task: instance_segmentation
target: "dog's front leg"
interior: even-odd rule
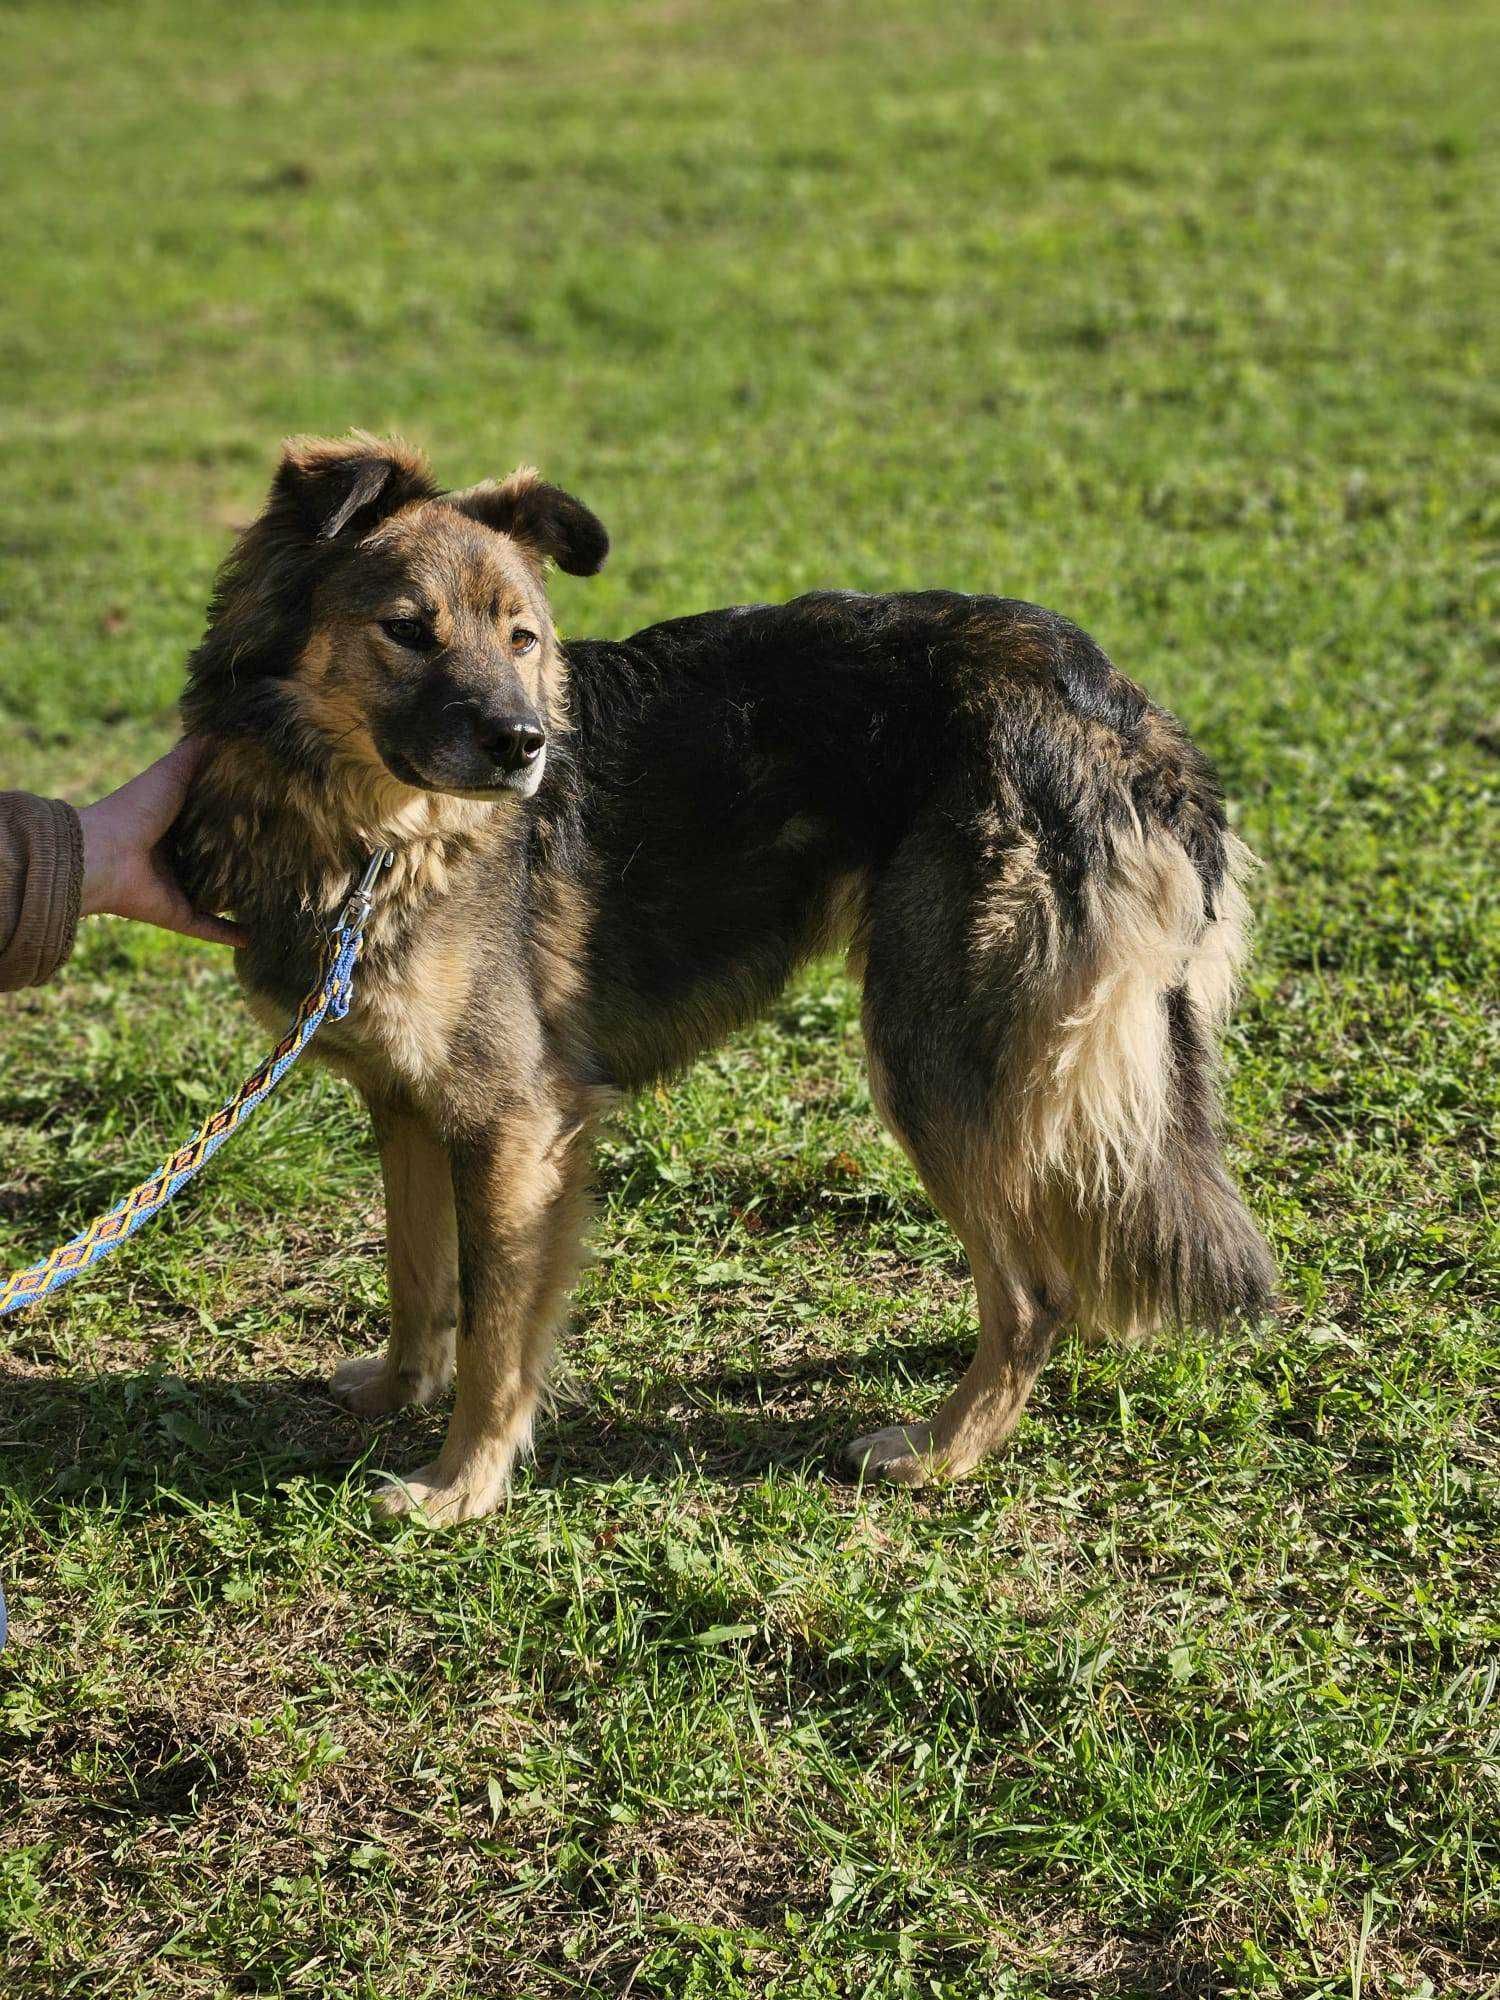
[[[461,1305],[457,1346],[457,1384],[453,1417],[439,1458],[378,1495],[377,1504],[389,1515],[421,1510],[430,1521],[449,1524],[487,1514],[502,1501],[516,1459],[527,1445],[550,1351],[576,1276],[585,1208],[590,1134],[584,1125],[548,1107],[505,1118],[480,1134],[459,1138],[452,1147],[453,1182],[457,1208]]]
[[[370,1110],[380,1154],[386,1203],[390,1333],[384,1353],[352,1356],[337,1367],[331,1382],[332,1395],[359,1415],[376,1416],[404,1406],[425,1404],[441,1394],[452,1380],[458,1295],[458,1255],[453,1185],[448,1150],[433,1125],[414,1110],[371,1102]]]

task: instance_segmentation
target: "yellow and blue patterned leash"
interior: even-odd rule
[[[172,1199],[283,1078],[327,1018],[341,1019],[347,1014],[353,994],[353,976],[380,871],[393,858],[389,849],[374,852],[359,883],[342,908],[326,951],[318,985],[303,1000],[290,1031],[233,1096],[147,1180],[131,1190],[114,1207],[38,1263],[0,1277],[0,1316],[32,1305],[78,1277],[118,1247]]]

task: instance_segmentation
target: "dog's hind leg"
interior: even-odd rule
[[[1072,1284],[1035,1233],[1017,1227],[1006,1193],[1005,1164],[988,1111],[995,1078],[986,1057],[987,1043],[967,991],[965,869],[930,833],[912,841],[877,894],[866,974],[863,1017],[872,1099],[884,1122],[914,1165],[934,1206],[965,1247],[977,1295],[980,1329],[974,1358],[955,1390],[930,1421],[897,1423],[854,1441],[843,1453],[845,1465],[858,1475],[911,1485],[962,1476],[1011,1433],[1072,1307]]]
[[[390,1336],[382,1354],[351,1356],[336,1369],[331,1385],[333,1396],[359,1415],[372,1416],[431,1401],[445,1390],[453,1377],[458,1293],[458,1245],[452,1175],[447,1149],[431,1126],[416,1113],[373,1107],[372,1113],[380,1154],[386,1203]]]
[[[974,1367],[929,1428],[880,1433],[854,1449],[866,1465],[908,1482],[961,1471],[1010,1428],[1048,1351],[1056,1318],[1068,1317],[1086,1331],[1139,1339],[1163,1324],[1214,1324],[1263,1312],[1275,1286],[1269,1254],[1224,1165],[1213,1046],[1244,950],[1243,853],[1221,829],[1201,866],[1168,828],[1099,808],[1099,833],[1075,881],[1017,813],[964,820],[961,798],[910,835],[874,896],[864,1002],[873,1098],[920,1172],[934,1203],[968,1248],[981,1303],[981,1337]],[[1096,777],[1084,768],[1078,778],[1085,800]]]
[[[987,1209],[986,1177],[957,1170],[955,1160],[969,1151],[940,1141],[944,1120],[921,1118],[922,1139],[914,1141],[896,1113],[888,1071],[879,1057],[867,1005],[867,1040],[870,1046],[872,1091],[879,1111],[917,1169],[934,1205],[964,1244],[977,1294],[980,1327],[975,1354],[959,1384],[930,1421],[897,1423],[855,1441],[844,1450],[845,1465],[859,1476],[914,1486],[962,1476],[1011,1432],[1050,1353],[1070,1302],[1067,1282],[1055,1271],[1043,1273],[1037,1255],[1024,1261],[1008,1248]]]
[[[970,1247],[969,1258],[979,1304],[979,1335],[975,1357],[956,1388],[932,1420],[893,1425],[853,1442],[845,1451],[847,1467],[860,1476],[920,1487],[930,1478],[959,1478],[1005,1439],[1013,1428],[1050,1353],[1062,1315],[1043,1287],[1028,1288],[980,1248]]]
[[[376,1504],[389,1515],[421,1510],[431,1522],[447,1525],[490,1513],[504,1498],[514,1464],[527,1446],[554,1339],[565,1313],[580,1262],[592,1136],[591,1124],[551,1106],[531,1106],[498,1120],[493,1127],[454,1142],[452,1167],[458,1226],[461,1301],[456,1356],[456,1397],[447,1435],[438,1459],[380,1493]]]

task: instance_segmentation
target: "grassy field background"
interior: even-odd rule
[[[0,1567],[15,1623],[0,1669],[0,1931],[8,1996],[653,1996],[1450,1996],[1500,1993],[1500,1744],[1495,1109],[1497,25],[1493,12],[1441,5],[757,4],[249,5],[7,6],[0,780],[90,798],[163,746],[215,563],[291,429],[400,429],[456,484],[532,458],[600,510],[617,544],[604,576],[556,591],[563,629],[615,635],[674,612],[812,587],[941,584],[1034,597],[1070,614],[1182,715],[1219,764],[1264,869],[1260,954],[1230,1049],[1237,1164],[1283,1265],[1285,1305],[1266,1330],[1122,1354],[1064,1348],[1008,1453],[956,1492],[860,1497],[824,1478],[839,1442],[942,1395],[972,1337],[963,1268],[869,1111],[850,988],[819,970],[754,1031],[624,1117],[604,1148],[598,1254],[562,1357],[559,1407],[505,1517],[442,1537],[371,1522],[369,1471],[430,1456],[442,1412],[365,1428],[322,1393],[334,1359],[382,1338],[381,1219],[373,1151],[341,1085],[299,1079],[157,1229],[85,1286],[0,1332]],[[219,954],[117,924],[93,925],[63,980],[0,1015],[0,1262],[46,1247],[153,1163],[261,1050]]]

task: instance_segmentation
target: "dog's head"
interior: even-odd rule
[[[357,435],[347,440],[295,439],[286,445],[264,513],[240,540],[220,577],[205,641],[195,656],[185,710],[190,726],[215,730],[232,710],[252,725],[275,718],[325,742],[335,762],[367,765],[408,787],[469,798],[532,795],[544,774],[548,735],[564,718],[562,662],[544,583],[549,562],[575,575],[597,572],[609,548],[604,527],[586,507],[527,468],[464,491],[441,493],[420,455],[404,444]]]

